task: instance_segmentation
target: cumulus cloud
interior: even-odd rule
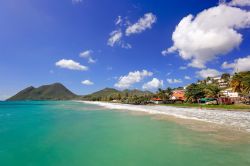
[[[182,83],[182,80],[180,79],[167,79],[167,81],[169,84],[173,84]]]
[[[205,79],[205,78],[210,77],[215,77],[220,75],[223,74],[215,69],[211,69],[207,68],[209,69],[204,69],[200,71],[196,72],[196,74],[197,76]]]
[[[240,58],[233,61],[235,62],[231,63],[225,62],[222,64],[222,68],[227,69],[232,69],[235,71],[233,72],[249,71],[250,71],[250,54],[249,56],[242,58]]]
[[[156,78],[153,78],[152,80],[144,84],[142,88],[145,90],[151,90],[163,87],[163,80],[160,80]]]
[[[64,68],[72,70],[80,70],[84,71],[88,70],[88,67],[86,66],[84,66],[79,63],[72,60],[62,59],[55,63],[55,65],[61,68]]]
[[[189,66],[200,68],[206,68],[206,63],[216,58],[217,56],[225,54],[231,51],[239,46],[243,40],[242,35],[238,30],[248,28],[250,24],[250,12],[244,10],[239,8],[223,4],[218,5],[220,6],[213,7],[203,11],[195,17],[193,15],[189,15],[183,18],[177,26],[175,30],[172,35],[173,46],[168,49],[168,53],[178,52],[181,57],[185,60],[190,60]]]
[[[192,78],[189,76],[185,76],[183,77],[187,80],[190,80]]]
[[[93,85],[95,84],[91,81],[89,80],[85,80],[81,82],[83,85],[89,85],[87,86],[92,85]]]
[[[147,29],[151,29],[153,24],[155,23],[157,19],[155,15],[151,13],[147,13],[135,23],[127,27],[126,32],[126,36],[129,36],[133,34],[137,34],[142,32],[146,30]]]
[[[123,35],[121,30],[115,30],[110,33],[110,38],[108,39],[108,43],[107,44],[112,47],[115,45],[117,45],[121,44],[121,40]]]
[[[88,59],[88,63],[96,63],[96,60],[93,59],[92,56],[93,51],[91,50],[87,50],[82,52],[79,54],[80,57]]]
[[[228,5],[235,6],[242,6],[240,7],[246,6],[250,6],[250,0],[233,0],[227,4],[230,4]]]
[[[118,81],[114,86],[121,89],[130,88],[133,84],[141,82],[145,77],[149,77],[153,75],[153,73],[149,71],[145,70],[141,70],[143,71],[139,71],[129,72],[128,75],[122,76],[120,77]]]

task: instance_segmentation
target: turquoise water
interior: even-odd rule
[[[163,165],[178,166],[188,165],[197,166],[250,166],[250,145],[247,143],[240,142],[230,143],[210,140],[209,133],[195,132],[173,122],[156,120],[150,116],[136,116],[127,112],[107,110],[98,107],[75,102],[45,102],[37,101],[33,102],[0,102],[0,166],[101,166],[105,165],[110,166],[159,166]]]

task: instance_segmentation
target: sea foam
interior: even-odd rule
[[[250,112],[231,111],[217,110],[213,110],[194,108],[184,108],[169,106],[162,106],[154,105],[156,106],[138,105],[121,104],[117,103],[98,102],[86,101],[79,101],[88,104],[92,104],[101,106],[110,109],[116,109],[125,110],[136,111],[145,112],[151,114],[161,114],[173,116],[179,118],[189,119],[203,121],[208,122],[230,126],[234,127],[240,130],[245,130],[249,132],[250,132]]]

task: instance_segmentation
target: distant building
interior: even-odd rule
[[[175,90],[171,93],[173,93],[171,97],[172,100],[183,100],[184,102],[185,98],[185,90]]]
[[[226,97],[233,98],[238,98],[239,97],[239,93],[237,92],[233,92],[232,88],[227,88],[229,89],[226,89],[222,91],[221,92],[222,95]]]
[[[229,85],[229,81],[227,81],[221,78],[221,76],[217,76],[215,77],[211,77],[210,80],[206,81],[207,84],[211,84],[214,83],[219,84],[217,85],[221,88],[227,88]]]
[[[163,100],[160,98],[153,98],[149,101],[152,103],[157,104],[163,104]]]

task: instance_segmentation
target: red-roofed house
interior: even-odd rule
[[[174,100],[183,100],[184,102],[185,98],[185,90],[175,90],[171,93],[173,93],[171,99]]]

